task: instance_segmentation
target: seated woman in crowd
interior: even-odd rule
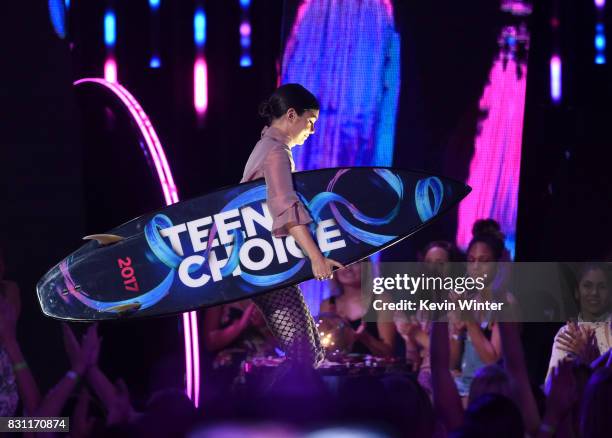
[[[364,302],[361,289],[361,263],[354,263],[344,269],[337,271],[331,281],[334,287],[333,295],[321,303],[320,313],[336,313],[349,322],[352,329],[348,331],[350,338],[348,343],[353,345],[351,353],[371,354],[375,356],[386,357],[392,355],[396,336],[396,332],[393,322],[383,321],[369,302]]]
[[[4,279],[5,267],[2,250],[0,246],[0,416],[8,416],[19,415],[18,406],[20,401],[24,415],[30,415],[37,409],[40,402],[40,392],[22,352],[20,344],[17,339],[16,327],[21,311],[21,305],[20,292],[17,283]]]
[[[431,381],[429,347],[429,333],[431,318],[424,311],[418,310],[415,315],[407,315],[403,312],[397,312],[394,319],[397,330],[405,341],[406,361],[412,365],[414,371],[418,371],[418,381],[431,397]],[[419,258],[428,274],[444,277],[454,276],[454,271],[463,259],[462,254],[452,243],[444,241],[433,241],[424,248]]]
[[[479,311],[466,313],[457,316],[451,325],[451,367],[460,369],[460,373],[456,378],[456,382],[460,395],[464,398],[468,396],[471,384],[478,369],[486,365],[496,364],[501,357],[501,344],[498,325],[490,312]],[[467,291],[461,298],[474,299],[480,302],[503,302],[510,306],[515,306],[516,301],[508,291],[495,288],[498,271],[498,262],[504,259],[505,250],[503,234],[494,230],[485,230],[475,235],[467,248],[467,276],[474,278],[483,278],[485,286],[483,290],[475,291],[469,296]]]
[[[555,337],[547,377],[547,381],[552,370],[563,358],[579,359],[588,364],[602,354],[612,348],[612,332],[611,328],[612,320],[611,316],[612,294],[609,275],[605,265],[601,263],[585,263],[577,274],[574,296],[579,311],[576,321],[569,322],[561,328]]]
[[[217,368],[230,365],[239,365],[242,360],[248,357],[263,357],[276,354],[275,349],[276,345],[275,340],[268,328],[260,311],[250,299],[219,306],[215,306],[205,310],[203,322],[203,342],[206,349],[214,355],[213,367]]]

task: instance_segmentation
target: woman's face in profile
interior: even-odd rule
[[[579,301],[581,312],[587,315],[599,316],[610,310],[610,291],[605,273],[600,269],[591,269],[584,274],[580,280],[576,294],[576,299]]]
[[[444,249],[440,247],[434,246],[427,251],[424,258],[425,267],[427,268],[428,272],[443,276],[448,276],[450,272],[449,257],[448,252]]]
[[[479,277],[484,279],[484,283],[487,285],[493,281],[496,273],[496,262],[494,254],[489,245],[483,242],[475,242],[469,250],[467,257],[467,273],[470,277],[475,278]]]
[[[310,135],[315,133],[314,127],[319,115],[319,110],[305,110],[301,116],[296,115],[291,125],[289,134],[294,140],[296,145],[302,145]]]

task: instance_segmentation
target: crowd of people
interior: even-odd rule
[[[251,390],[239,389],[245,362],[257,357],[282,358],[283,354],[255,304],[248,300],[203,310],[202,334],[204,359],[203,403],[197,410],[181,388],[169,387],[151,394],[146,402],[135,406],[125,381],[111,381],[97,363],[103,346],[97,324],[91,325],[78,337],[69,324],[61,324],[65,351],[71,367],[60,380],[44,394],[39,388],[19,345],[16,327],[21,311],[19,286],[4,279],[3,261],[0,255],[0,416],[70,417],[70,437],[123,436],[182,436],[205,437],[263,436],[349,436],[482,437],[605,437],[610,436],[612,417],[608,414],[612,401],[612,297],[609,265],[602,263],[584,263],[575,273],[574,296],[579,314],[560,328],[552,343],[548,373],[543,381],[534,382],[529,374],[522,337],[525,327],[518,322],[497,321],[489,312],[474,312],[470,318],[441,318],[432,312],[398,313],[390,320],[378,316],[362,293],[362,265],[356,263],[338,271],[330,282],[330,294],[321,304],[320,315],[335,315],[347,325],[341,332],[346,353],[400,359],[408,365],[409,372],[340,379],[333,388],[315,368],[294,366],[274,375],[273,384]],[[493,296],[511,304],[516,300],[501,278],[501,262],[511,260],[498,225],[492,220],[477,221],[465,255],[449,242],[433,241],[423,249],[420,259],[430,271],[449,276],[457,266],[465,266],[465,276],[490,278],[476,299],[487,300]]]

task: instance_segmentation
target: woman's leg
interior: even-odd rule
[[[319,334],[312,316],[305,302],[300,289],[296,286],[290,286],[263,294],[253,299],[256,304],[262,312],[272,333],[276,337],[280,347],[284,352],[288,361],[315,367],[324,359],[324,353],[320,343]]]

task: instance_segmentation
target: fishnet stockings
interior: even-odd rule
[[[276,337],[280,347],[284,352],[288,361],[302,365],[318,366],[325,356],[320,343],[319,334],[312,316],[305,302],[300,289],[296,285],[275,290],[252,299],[262,312],[272,333]]]

